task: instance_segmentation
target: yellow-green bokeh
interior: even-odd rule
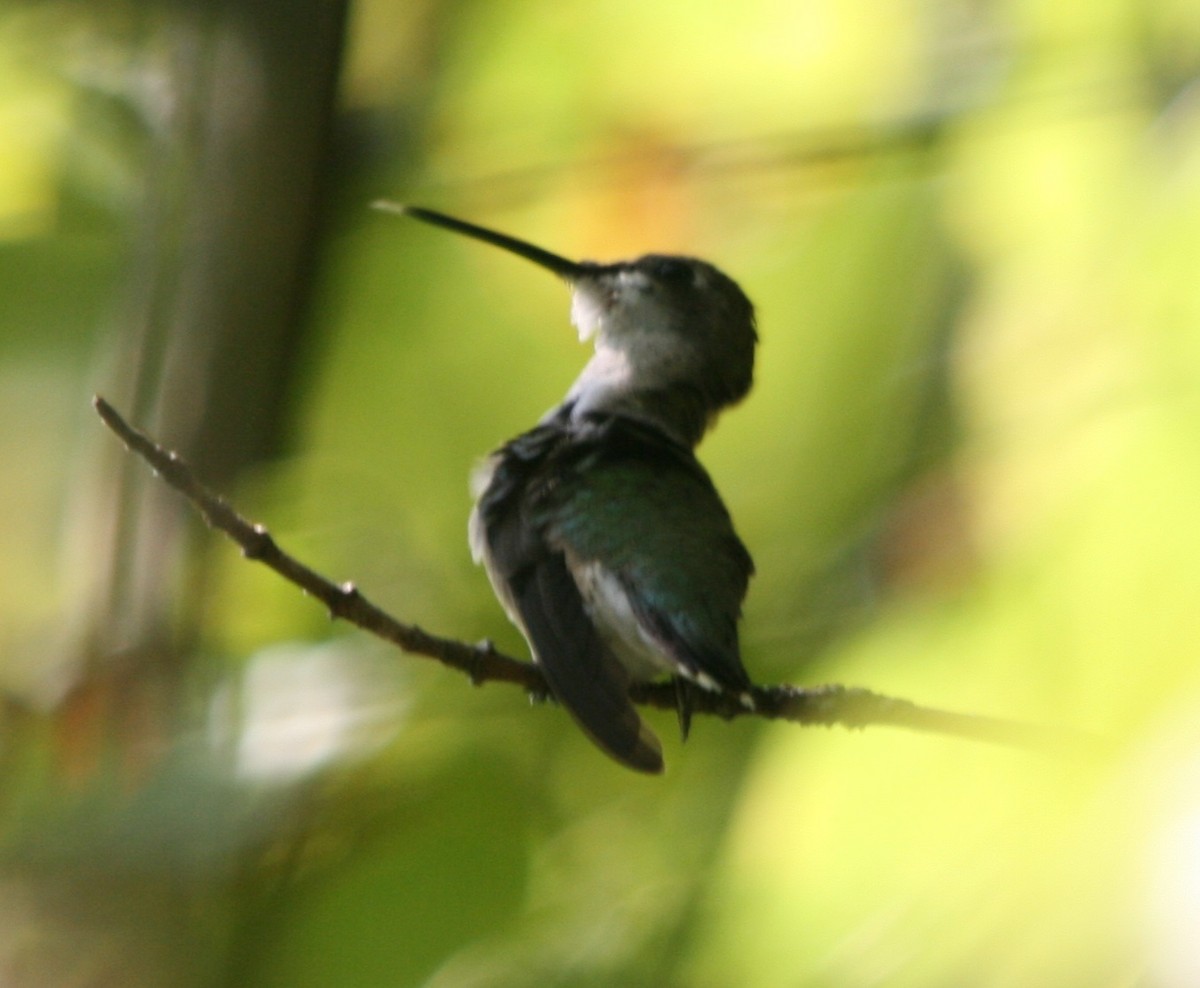
[[[344,101],[384,129],[412,113],[415,150],[346,183],[320,268],[313,347],[291,453],[229,492],[303,557],[423,627],[524,653],[465,548],[472,462],[556,403],[582,362],[562,286],[514,258],[365,208],[377,194],[414,197],[573,255],[604,258],[661,249],[697,253],[734,275],[758,305],[762,341],[756,391],[700,449],[758,562],[744,627],[747,666],[762,680],[842,681],[939,707],[1085,730],[1095,743],[1063,758],[875,727],[859,732],[699,719],[685,747],[668,716],[650,715],[667,746],[667,778],[641,780],[604,761],[556,710],[495,686],[478,691],[428,663],[404,670],[402,713],[380,747],[324,770],[309,872],[266,926],[254,975],[264,984],[545,984],[1125,986],[1184,988],[1200,980],[1186,931],[1200,929],[1200,662],[1200,290],[1200,114],[1189,75],[1200,63],[1200,12],[1181,2],[951,4],[822,0],[812,3],[401,4],[371,0],[356,8]],[[120,278],[102,225],[55,226],[64,187],[121,180],[107,145],[73,116],[69,64],[46,13],[31,3],[0,17],[0,212],[0,281],[16,315],[0,316],[0,543],[0,675],[21,685],[70,592],[71,478],[98,430],[85,407],[105,372],[90,370]],[[365,644],[270,575],[218,547],[206,644],[233,671],[279,642]],[[83,294],[47,300],[53,266]],[[67,3],[81,36],[99,28]]]

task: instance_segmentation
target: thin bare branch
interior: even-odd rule
[[[92,403],[103,421],[131,450],[148,463],[167,484],[184,495],[197,508],[209,526],[224,533],[241,547],[244,556],[262,563],[325,605],[333,618],[343,619],[411,653],[433,658],[470,676],[473,682],[502,681],[515,683],[534,693],[545,693],[547,688],[537,667],[500,653],[487,644],[471,645],[429,634],[415,625],[401,623],[364,597],[352,583],[335,584],[279,548],[267,529],[242,517],[224,498],[208,490],[195,478],[187,464],[174,452],[162,447],[128,424],[104,398],[96,396]]]
[[[260,562],[325,605],[330,614],[395,645],[409,654],[427,657],[466,674],[475,685],[494,681],[514,683],[537,697],[549,696],[549,689],[537,665],[498,652],[489,642],[475,645],[430,634],[415,625],[400,622],[364,597],[352,583],[335,584],[281,549],[264,526],[245,520],[225,499],[204,487],[177,453],[164,448],[127,423],[107,401],[96,395],[92,404],[105,424],[170,486],[187,497],[211,527],[222,531],[240,547],[247,558]],[[863,689],[834,684],[814,687],[783,685],[755,687],[753,711],[734,697],[695,688],[689,692],[690,711],[729,719],[746,716],[785,720],[801,724],[861,728],[871,725],[889,725],[1037,750],[1076,750],[1085,747],[1089,739],[1072,731],[1004,719],[942,711]],[[641,705],[674,710],[678,704],[677,688],[671,683],[635,684],[630,696]]]

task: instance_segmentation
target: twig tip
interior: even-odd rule
[[[400,215],[408,215],[411,210],[409,206],[403,203],[381,198],[373,201],[370,205],[371,209]]]

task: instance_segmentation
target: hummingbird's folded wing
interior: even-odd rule
[[[706,472],[691,452],[634,423],[619,420],[607,423],[590,451],[585,443],[573,443],[572,452],[588,459],[579,469],[559,471],[564,479],[546,495],[544,513],[550,543],[564,549],[579,572],[604,571],[603,609],[628,610],[637,621],[639,637],[652,641],[665,660],[661,665],[705,686],[745,694],[752,684],[740,660],[737,625],[754,562],[735,532],[728,513]],[[620,608],[612,608],[613,586],[621,590]],[[599,601],[590,600],[594,612]]]

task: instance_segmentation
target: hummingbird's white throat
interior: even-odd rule
[[[619,332],[624,328],[620,323],[614,328],[612,321],[636,310],[637,300],[646,293],[651,284],[645,273],[639,270],[627,268],[619,271],[581,279],[573,287],[571,321],[578,329],[581,342],[585,342],[597,335],[602,336],[615,328]]]
[[[580,341],[586,342],[602,330],[607,307],[603,289],[591,282],[575,286],[572,294],[571,315],[571,323],[577,327]]]
[[[567,394],[567,401],[573,404],[572,416],[578,419],[597,411],[614,411],[621,407],[638,381],[635,364],[630,359],[625,322],[632,314],[628,303],[643,293],[648,285],[645,275],[638,271],[622,270],[614,274],[607,272],[597,277],[582,278],[573,285],[571,320],[578,330],[581,343],[594,338],[595,351]]]

